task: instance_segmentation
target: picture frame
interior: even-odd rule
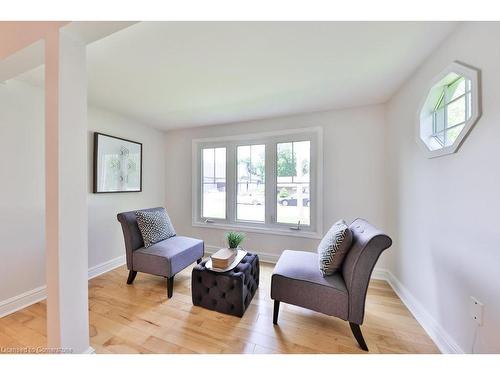
[[[98,132],[94,132],[93,163],[93,193],[97,194],[106,193],[123,193],[142,192],[142,143]]]

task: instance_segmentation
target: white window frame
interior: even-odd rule
[[[194,139],[192,143],[192,224],[195,227],[211,228],[227,230],[239,230],[249,232],[284,235],[320,239],[322,234],[323,173],[323,135],[321,127],[313,127],[289,130],[221,137]],[[297,231],[297,225],[277,223],[276,217],[277,209],[276,189],[277,183],[276,159],[277,143],[310,141],[310,225],[301,225]],[[265,165],[265,222],[241,221],[236,220],[237,169],[236,152],[238,146],[265,144]],[[226,147],[226,219],[201,218],[202,206],[202,148]]]
[[[470,66],[455,61],[449,65],[429,83],[425,96],[421,100],[416,113],[415,132],[415,139],[428,159],[447,155],[457,152],[474,126],[481,116],[482,111],[481,104],[481,87],[480,74],[479,70]],[[436,140],[442,147],[433,147],[429,142],[430,138],[434,139],[434,113],[433,111],[435,103],[432,103],[432,93],[436,90],[440,89],[439,83],[450,73],[454,73],[463,77],[469,80],[471,85],[470,90],[471,100],[471,110],[465,115],[470,117],[463,123],[454,126],[464,125],[463,129],[453,143],[449,146],[443,145]],[[433,106],[432,110],[428,110]]]

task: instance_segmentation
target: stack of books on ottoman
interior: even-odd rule
[[[212,267],[214,268],[221,269],[225,269],[229,267],[233,262],[239,252],[235,249],[223,248],[218,251],[211,256],[212,263]]]

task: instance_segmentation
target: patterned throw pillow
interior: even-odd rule
[[[352,240],[352,233],[344,220],[340,220],[331,227],[318,246],[319,264],[323,276],[333,275],[341,266],[344,258],[351,246]]]
[[[142,235],[144,243],[144,247],[148,247],[157,242],[167,239],[176,235],[170,219],[165,209],[164,208],[160,210],[150,211],[135,211],[138,226]]]

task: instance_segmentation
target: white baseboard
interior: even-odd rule
[[[31,305],[46,299],[46,285],[42,286],[0,302],[0,318],[6,316]],[[127,262],[125,256],[121,256],[88,269],[88,278],[91,279],[121,266]]]
[[[46,286],[42,286],[29,291],[10,298],[6,300],[0,302],[0,318],[22,309],[45,299],[46,297]]]
[[[124,255],[113,259],[109,261],[104,262],[88,269],[88,276],[89,280],[93,278],[101,275],[121,266],[125,264],[126,262],[126,256]]]
[[[406,306],[415,318],[424,329],[442,353],[447,354],[465,354],[464,350],[458,345],[444,329],[427,311],[422,305],[409,291],[389,270],[383,269],[375,269],[371,278],[386,280],[401,300]]]
[[[385,269],[383,269],[375,267],[372,273],[371,279],[374,279],[388,281],[388,274],[387,276],[388,271]]]

